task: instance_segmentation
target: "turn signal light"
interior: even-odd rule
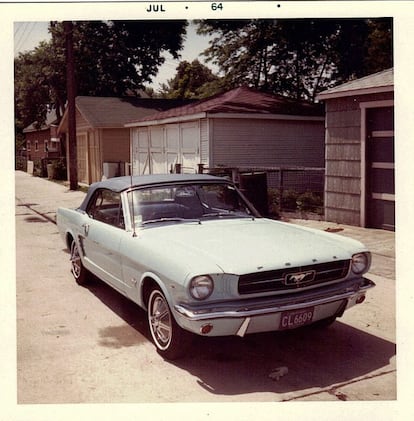
[[[204,335],[210,333],[212,331],[213,327],[213,325],[211,324],[206,324],[202,326],[201,325],[200,332],[200,333]]]
[[[366,299],[365,295],[363,295],[359,296],[356,300],[356,304],[359,304],[365,301],[365,297]]]

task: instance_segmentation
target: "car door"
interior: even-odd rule
[[[88,220],[84,225],[82,244],[85,258],[96,275],[119,291],[124,292],[125,288],[122,279],[121,261],[120,254],[120,245],[123,237],[127,235],[124,225],[124,219],[120,193],[105,189],[101,189],[96,191],[87,208]]]

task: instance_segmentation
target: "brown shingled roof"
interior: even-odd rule
[[[161,120],[200,114],[200,113],[211,114],[223,113],[260,114],[298,115],[305,116],[323,116],[323,109],[318,105],[305,102],[299,102],[289,98],[278,95],[273,95],[261,92],[245,87],[240,87],[232,90],[194,103],[149,115],[136,120],[127,125],[132,126],[136,123],[157,120]]]
[[[157,99],[129,97],[120,98],[114,97],[100,97],[78,96],[76,99],[76,106],[78,110],[93,128],[117,128],[124,127],[126,122],[152,114],[158,111],[163,111],[182,104],[188,101],[166,99]]]

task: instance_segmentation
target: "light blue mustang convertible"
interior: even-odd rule
[[[147,311],[149,328],[158,352],[167,359],[175,359],[183,354],[192,333],[208,336],[229,335],[243,336],[251,333],[291,329],[314,323],[326,325],[331,323],[347,309],[364,301],[366,291],[375,284],[362,276],[369,270],[371,257],[369,252],[360,242],[334,234],[300,227],[290,224],[261,217],[236,186],[224,178],[198,174],[170,174],[112,178],[91,185],[83,203],[76,209],[59,208],[57,214],[58,228],[69,250],[73,275],[79,284],[84,284],[91,272]]]

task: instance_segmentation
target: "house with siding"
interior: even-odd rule
[[[326,119],[325,216],[325,220],[359,226],[395,230],[394,135],[394,87],[393,70],[392,68],[341,85],[321,93],[318,98],[325,103]]]
[[[207,168],[222,167],[260,167],[291,166],[324,167],[324,126],[323,107],[305,102],[298,102],[285,97],[268,94],[244,87],[240,87],[191,104],[146,116],[127,123],[125,127],[131,128],[131,154],[134,174],[163,173],[171,172],[178,163],[184,172],[197,172],[200,164]]]
[[[187,102],[176,100],[127,97],[122,98],[114,97],[101,97],[79,96],[76,99],[76,130],[77,152],[77,169],[79,182],[89,184],[101,180],[103,176],[110,177],[127,174],[130,158],[130,144],[129,129],[124,126],[129,121],[172,108]],[[69,153],[68,136],[68,110],[66,110],[57,131],[65,138],[67,154]],[[67,155],[68,167],[68,178],[70,173],[69,159]]]
[[[26,146],[26,156],[29,161],[39,161],[45,158],[56,158],[61,156],[61,149],[60,138],[57,132],[58,126],[58,120],[55,111],[51,111],[47,113],[46,120],[43,124],[39,125],[36,121],[22,130],[25,136]]]

